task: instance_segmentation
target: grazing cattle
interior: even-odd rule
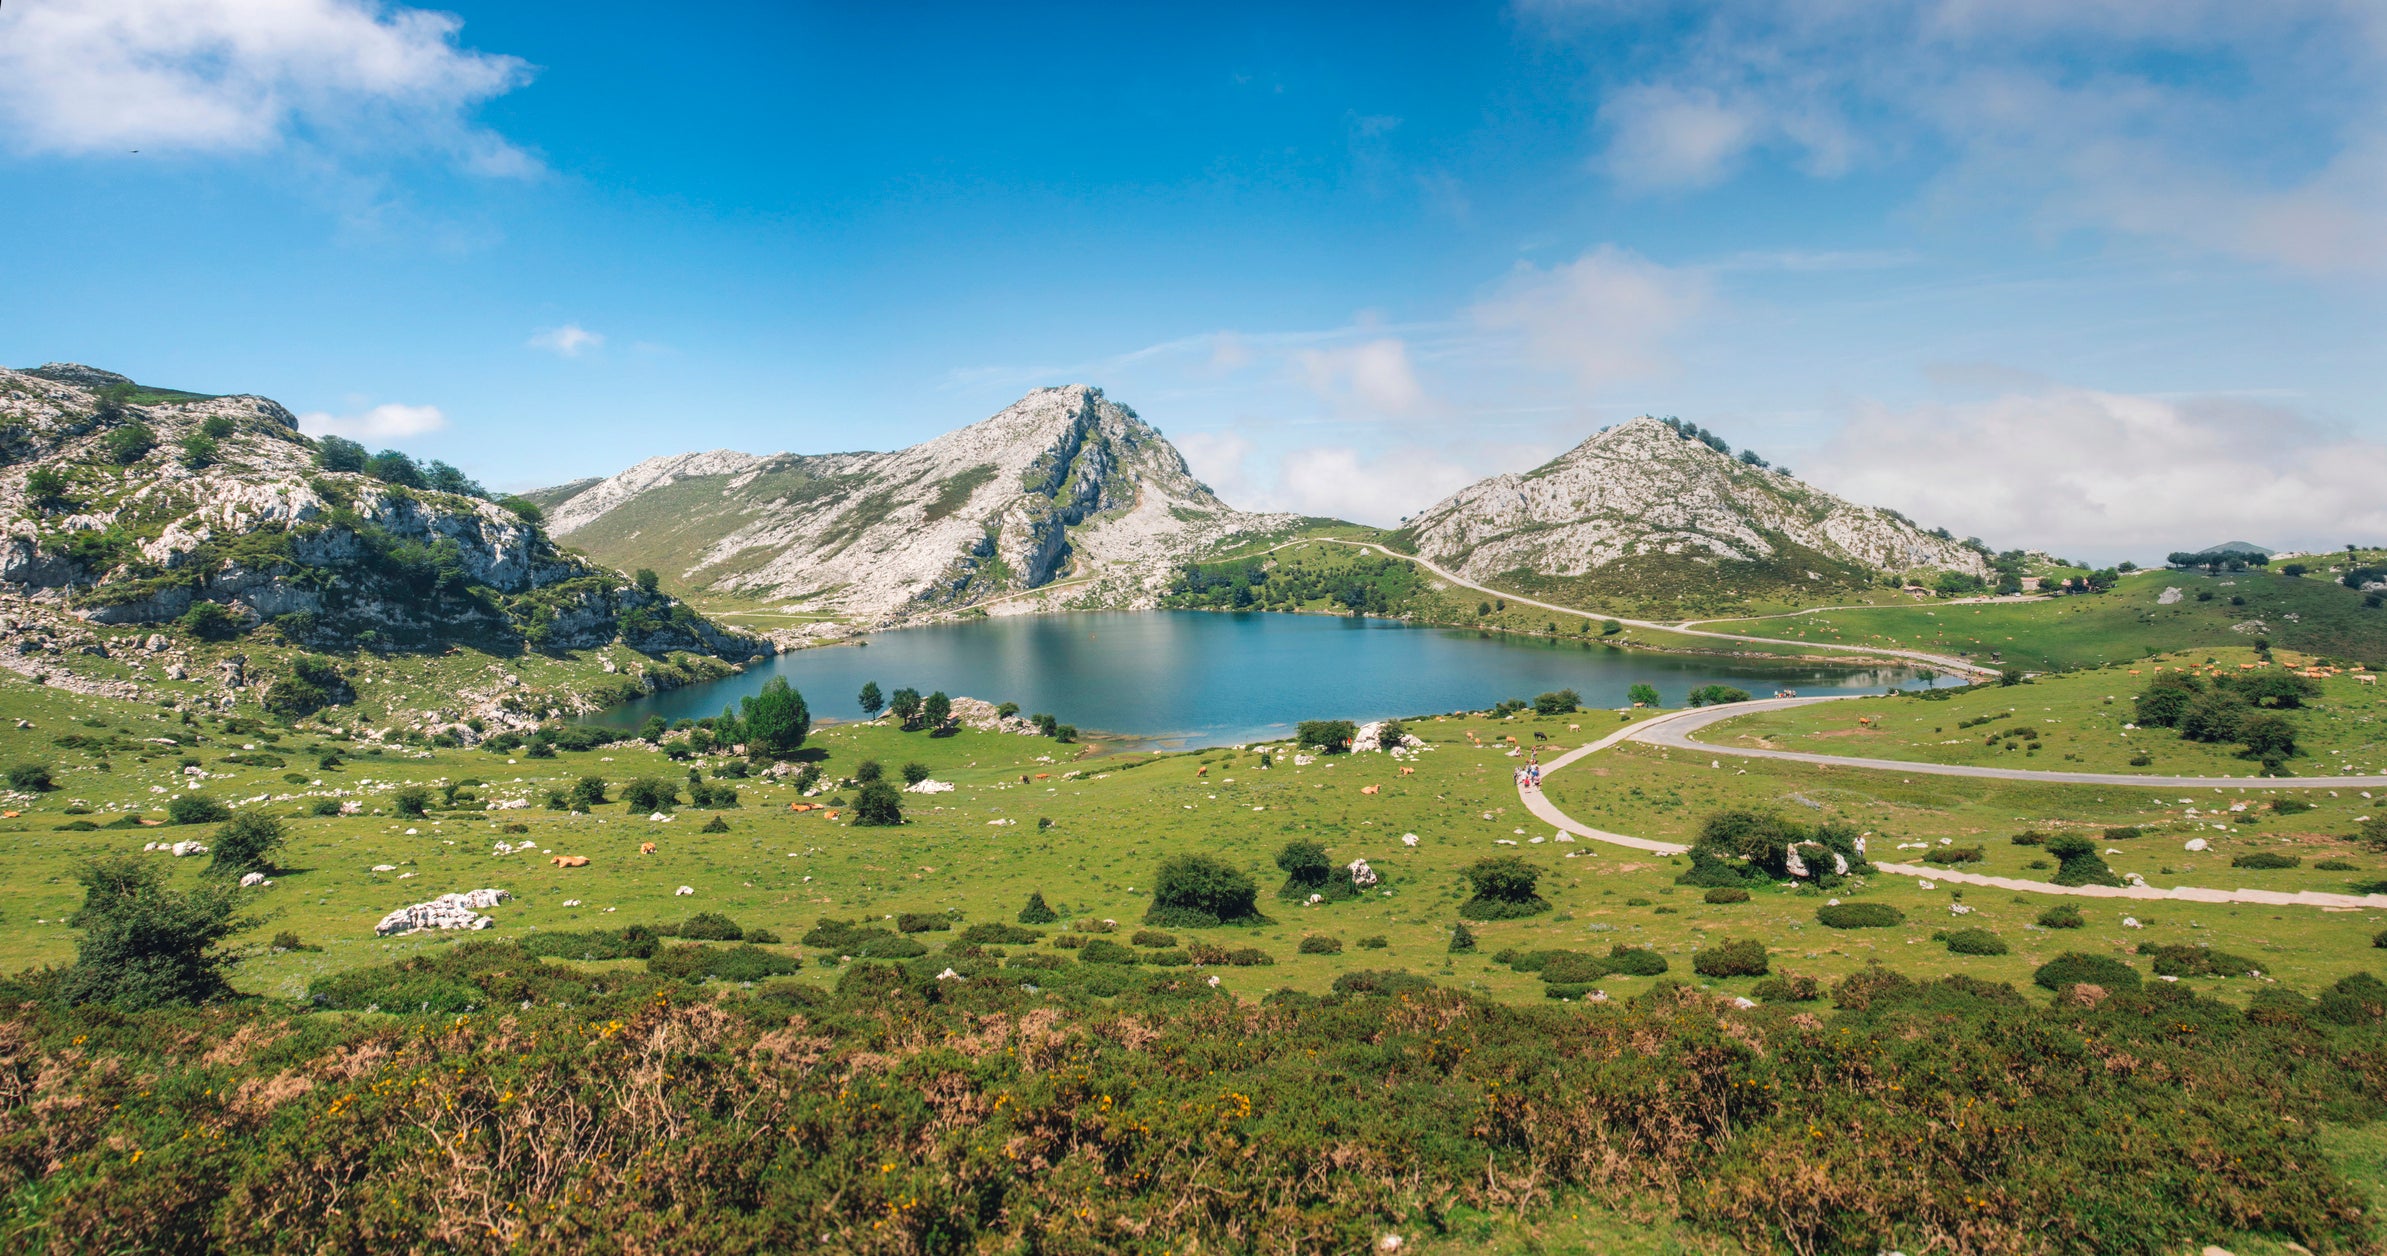
[[[826,820],[834,821],[839,818],[839,811],[831,810],[825,813]]]
[[[640,853],[643,855],[651,855],[656,853],[657,848],[655,843],[651,842],[643,842],[640,847]]]
[[[1047,773],[1036,773],[1033,779],[1042,780],[1049,779],[1051,774]]]
[[[1567,728],[1571,731],[1579,731],[1581,726],[1575,723],[1570,723]]]
[[[1413,775],[1415,770],[1414,767],[1405,766],[1400,769],[1400,775],[1404,777]]]
[[[1209,769],[1207,764],[1197,768],[1197,778],[1206,776]]]
[[[791,805],[791,810],[798,813],[802,813],[809,812],[816,809],[815,804],[805,803],[795,803]]]
[[[1537,731],[1532,734],[1537,741],[1543,740],[1547,740],[1547,734]]]
[[[2376,675],[2358,675],[2354,677],[2360,684],[2367,685],[2375,685]]]
[[[1380,786],[1375,785],[1368,785],[1361,788],[1362,795],[1375,795],[1379,793]]]
[[[551,859],[552,865],[557,868],[570,868],[586,866],[590,861],[586,856],[566,855],[564,856],[556,856]]]

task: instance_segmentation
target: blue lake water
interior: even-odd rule
[[[1498,701],[1571,687],[1590,707],[1623,707],[1631,683],[1650,682],[1671,707],[1700,685],[1724,682],[1764,697],[1785,686],[1807,694],[1871,692],[1926,684],[1913,669],[1836,668],[1625,650],[1590,642],[1535,640],[1366,619],[1264,613],[1154,612],[1014,616],[880,633],[863,644],[809,649],[781,656],[733,677],[661,694],[591,717],[611,727],[635,727],[654,714],[670,719],[715,715],[780,675],[804,695],[816,721],[861,718],[856,700],[863,683],[1019,703],[1024,712],[1050,712],[1090,738],[1098,734],[1170,749],[1281,738],[1303,719],[1370,719],[1486,708]]]

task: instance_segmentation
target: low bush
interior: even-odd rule
[[[392,804],[397,814],[404,817],[420,818],[425,816],[432,799],[432,791],[420,786],[405,786],[394,792],[392,796]]]
[[[675,937],[699,941],[738,941],[746,936],[745,930],[726,915],[710,912],[701,912],[689,917],[673,931]]]
[[[1032,892],[1027,903],[1017,915],[1018,922],[1024,925],[1055,923],[1060,917],[1047,904],[1040,891]]]
[[[1956,846],[1942,846],[1928,851],[1922,857],[1925,862],[1945,866],[1982,862],[1985,858],[1985,850],[1979,846],[1962,847]]]
[[[1709,978],[1724,978],[1767,975],[1768,967],[1766,948],[1762,942],[1754,939],[1741,939],[1720,943],[1694,952],[1692,966],[1695,973]]]
[[[2142,944],[2137,949],[2140,955],[2150,958],[2155,975],[2178,977],[2200,976],[2231,977],[2260,974],[2261,964],[2250,959],[2204,946],[2177,944]]]
[[[1459,907],[1459,914],[1469,920],[1501,920],[1527,917],[1549,911],[1552,904],[1534,892],[1542,870],[1516,856],[1499,856],[1480,860],[1462,871],[1475,893]]]
[[[2265,851],[2244,853],[2236,856],[2231,860],[2232,868],[2258,870],[2275,870],[2299,867],[2302,861],[2300,857]]]
[[[2105,841],[2119,841],[2135,839],[2143,836],[2144,830],[2137,826],[2106,827],[2101,833]]]
[[[1750,997],[1761,1002],[1811,1002],[1821,997],[1820,982],[1812,976],[1784,974],[1759,983],[1750,990]]]
[[[2315,870],[2338,872],[2361,871],[2360,866],[2348,860],[2340,858],[2318,860],[2313,866]]]
[[[2108,956],[2074,952],[2065,952],[2034,970],[2033,982],[2046,989],[2060,993],[2080,984],[2094,985],[2109,991],[2135,989],[2140,983],[2139,973],[2125,962]]]
[[[1357,970],[1339,975],[1332,984],[1333,994],[1348,997],[1391,997],[1423,993],[1435,989],[1432,980],[1401,970]]]
[[[187,792],[173,796],[167,807],[169,822],[176,825],[187,825],[224,822],[232,818],[231,810],[213,797]]]
[[[941,913],[906,912],[897,914],[896,925],[898,930],[905,934],[949,931],[952,927],[952,919]]]
[[[1197,941],[1189,944],[1186,950],[1192,962],[1199,965],[1265,966],[1274,964],[1274,957],[1255,948],[1230,949],[1210,943]]]
[[[998,922],[987,922],[968,926],[959,932],[958,940],[964,943],[980,945],[1031,945],[1045,937],[1041,931]]]
[[[800,961],[747,944],[725,949],[685,943],[660,950],[646,961],[648,971],[659,976],[687,979],[714,979],[739,982],[752,982],[775,976],[789,975],[801,971]]]
[[[2033,830],[2015,834],[2009,839],[2011,844],[2018,846],[2040,846],[2045,844],[2048,839],[2045,833]]]
[[[624,930],[542,931],[531,934],[520,942],[522,949],[534,955],[592,961],[634,958],[645,959],[654,955],[659,945],[656,931],[640,926],[632,926]]]
[[[1084,963],[1133,964],[1139,961],[1136,953],[1129,947],[1103,937],[1089,938],[1079,952],[1079,960]]]
[[[1982,956],[2004,955],[2010,951],[2008,945],[1992,931],[1979,928],[1938,931],[1931,936],[1933,940],[1943,943],[1948,951],[1955,954]]]
[[[1447,950],[1452,953],[1474,953],[1478,946],[1476,936],[1463,921],[1453,928]]]
[[[1380,950],[1389,948],[1389,939],[1382,935],[1371,935],[1357,940],[1355,945],[1362,949]]]
[[[1838,929],[1877,928],[1895,927],[1904,923],[1905,914],[1890,904],[1858,902],[1824,906],[1817,910],[1817,920],[1827,927]]]
[[[860,925],[855,922],[822,918],[800,939],[803,944],[835,956],[862,959],[903,959],[927,955],[927,948],[918,941],[875,926]]]
[[[1159,930],[1135,930],[1130,939],[1133,945],[1146,948],[1165,948],[1177,946],[1178,940],[1172,935]]]
[[[2078,907],[2070,904],[2060,904],[2044,909],[2038,916],[2036,922],[2040,927],[2050,929],[2075,929],[2085,927],[2086,920]]]
[[[37,763],[20,763],[7,768],[6,775],[10,789],[22,792],[45,792],[56,788],[52,775],[52,770],[48,765]]]
[[[1257,884],[1250,876],[1210,855],[1190,854],[1170,858],[1160,865],[1153,884],[1153,900],[1144,917],[1144,923],[1167,928],[1211,928],[1226,925],[1256,925],[1272,923],[1256,909]]]
[[[1747,889],[1737,886],[1720,886],[1708,888],[1703,895],[1703,901],[1708,904],[1718,905],[1744,903],[1751,901],[1751,894]]]

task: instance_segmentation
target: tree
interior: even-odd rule
[[[182,465],[189,469],[196,470],[212,465],[219,455],[219,442],[203,433],[194,433],[182,439],[181,446],[182,454],[181,459]]]
[[[1533,915],[1550,909],[1550,904],[1534,892],[1542,871],[1515,855],[1482,859],[1462,871],[1474,891],[1474,896],[1461,905],[1460,914],[1468,919],[1485,920],[1507,919]]]
[[[220,801],[199,793],[183,792],[172,797],[167,806],[169,822],[175,825],[191,825],[223,822],[231,818],[232,812]]]
[[[2267,767],[2274,770],[2287,759],[2298,753],[2295,727],[2287,718],[2270,712],[2259,711],[2245,716],[2238,724],[2235,737],[2244,745],[2243,757],[2261,760]]]
[[[854,810],[854,824],[866,826],[892,826],[903,824],[900,795],[892,784],[883,780],[877,780],[863,786],[859,792]]]
[[[641,726],[638,738],[652,744],[657,743],[669,732],[669,722],[661,715],[651,715]]]
[[[885,699],[878,684],[874,681],[864,683],[858,697],[858,704],[867,717],[875,719],[885,706]]]
[[[922,723],[932,730],[943,732],[953,716],[950,697],[941,691],[931,692],[923,702],[921,711]]]
[[[1459,954],[1471,954],[1477,952],[1477,940],[1472,930],[1463,922],[1454,926],[1448,948],[1449,952]]]
[[[245,627],[245,623],[220,603],[202,600],[193,603],[178,622],[183,631],[204,640],[225,640],[238,635]]]
[[[1029,925],[1052,923],[1060,917],[1049,907],[1040,891],[1032,891],[1030,898],[1017,917],[1019,923]]]
[[[63,505],[69,502],[70,485],[67,476],[56,468],[44,466],[36,468],[29,473],[26,482],[26,491],[35,504],[45,507]]]
[[[1602,637],[1618,635],[1623,631],[1624,625],[1616,620],[1611,619],[1602,621]]]
[[[1537,714],[1548,716],[1571,713],[1579,709],[1581,702],[1579,694],[1571,689],[1541,693],[1534,700],[1534,708]]]
[[[121,465],[130,465],[139,461],[155,448],[157,441],[156,432],[146,424],[136,422],[114,429],[105,440],[105,450],[110,460]]]
[[[370,456],[364,446],[352,440],[337,436],[325,436],[319,444],[316,453],[316,464],[325,472],[365,473],[370,461]]]
[[[902,727],[907,730],[916,727],[921,713],[923,701],[917,690],[907,687],[896,689],[890,698],[889,709],[898,719]]]
[[[1301,721],[1297,726],[1295,740],[1299,745],[1316,747],[1326,754],[1336,754],[1348,751],[1357,731],[1353,722],[1345,720]]]
[[[855,768],[853,779],[859,784],[867,784],[881,780],[884,774],[883,766],[876,759],[867,759],[860,762]]]
[[[2189,706],[2178,722],[2182,737],[2187,740],[2214,743],[2234,741],[2247,709],[2231,694],[2219,688],[2199,695]]]
[[[258,812],[249,811],[237,814],[210,838],[211,871],[236,877],[251,872],[274,872],[273,854],[285,844],[286,836],[282,822]]]
[[[455,467],[441,460],[433,460],[424,467],[424,476],[428,487],[436,491],[478,498],[487,498],[488,494],[485,488]]]
[[[525,523],[535,527],[544,523],[544,512],[542,507],[530,499],[519,496],[510,496],[500,501],[500,505]]]
[[[656,595],[659,590],[659,576],[651,569],[641,567],[633,573],[634,584],[640,592],[649,595]]]
[[[366,473],[386,483],[412,489],[421,489],[429,485],[421,468],[408,455],[393,449],[384,449],[370,459],[364,469]]]
[[[1267,923],[1256,909],[1257,884],[1250,876],[1212,856],[1193,854],[1172,857],[1161,864],[1154,881],[1152,905],[1144,916],[1144,922],[1165,927],[1212,927],[1232,923]]]
[[[621,798],[631,814],[667,812],[679,802],[677,783],[667,778],[643,777],[630,780],[622,789]]]
[[[2292,562],[2283,565],[2280,570],[2282,575],[2292,578],[2301,578],[2309,568],[2305,564]]]
[[[2177,727],[2205,686],[2197,678],[2183,672],[2159,672],[2135,700],[2135,722],[2143,727]]]
[[[931,769],[925,764],[915,761],[905,763],[901,769],[901,774],[907,785],[916,785],[931,777]]]
[[[570,809],[586,812],[607,802],[607,783],[601,776],[581,776],[573,785],[569,798]]]
[[[1660,705],[1661,697],[1655,686],[1646,682],[1636,682],[1628,689],[1628,700],[1636,706],[1644,706],[1654,708]]]
[[[425,817],[432,796],[428,789],[420,786],[408,786],[400,788],[393,796],[393,806],[401,816]]]
[[[14,790],[31,793],[47,792],[56,788],[53,779],[52,770],[48,765],[37,763],[21,763],[7,768],[6,776],[9,787]]]
[[[230,993],[222,972],[230,960],[217,947],[241,925],[233,918],[233,888],[222,882],[207,883],[184,894],[168,889],[158,866],[130,854],[88,862],[76,874],[86,893],[83,904],[67,923],[83,931],[74,964],[62,975],[59,995],[70,1004],[107,1004],[124,1011],[137,1011],[172,1003],[196,1003]]]
[[[2312,680],[2281,670],[2270,670],[2245,676],[2235,681],[2235,688],[2253,705],[2278,709],[2299,709],[2307,698],[2319,697],[2319,687]]]
[[[1287,843],[1276,856],[1274,862],[1286,875],[1286,880],[1276,893],[1280,899],[1297,902],[1305,901],[1313,894],[1347,898],[1352,887],[1348,877],[1335,878],[1336,869],[1322,844],[1306,839],[1296,839]],[[1342,895],[1330,894],[1339,879]]]
[[[804,744],[810,728],[809,710],[802,696],[781,677],[774,676],[764,683],[760,691],[741,702],[740,721],[750,756],[783,759],[795,753]]]
[[[1747,690],[1721,684],[1709,684],[1692,690],[1689,696],[1689,705],[1696,707],[1747,701],[1752,697]]]

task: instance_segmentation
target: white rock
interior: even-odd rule
[[[380,864],[372,867],[371,871],[378,873],[392,872],[397,871],[396,866],[387,864]]]
[[[239,883],[242,887],[253,887],[265,883],[267,879],[262,872],[253,871],[241,876]]]
[[[174,858],[199,855],[209,853],[209,848],[196,841],[185,840],[174,843],[169,849]]]
[[[958,980],[962,978],[953,968],[948,967],[938,974],[936,979],[941,981],[950,980]]]
[[[675,896],[692,896],[695,892],[691,886],[682,885],[675,890]]]
[[[1354,885],[1361,888],[1373,887],[1379,883],[1379,876],[1370,866],[1365,859],[1355,859],[1346,867]]]
[[[2123,927],[2132,929],[2143,928],[2143,925],[2135,917],[2125,916],[2121,922]]]
[[[2184,849],[2190,852],[2200,852],[2208,849],[2208,840],[2201,837],[2191,839],[2184,844]]]
[[[1413,833],[1407,833],[1400,838],[1405,847],[1415,847],[1419,845],[1420,840],[1419,836]]]

